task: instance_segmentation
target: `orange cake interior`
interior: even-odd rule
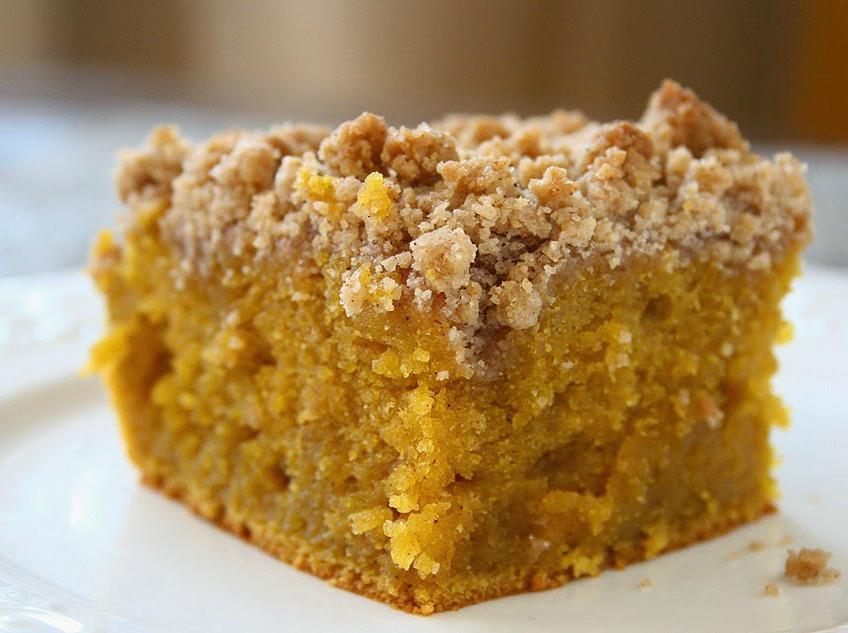
[[[573,111],[538,117],[455,116],[411,129],[389,127],[381,117],[367,113],[332,130],[283,124],[264,133],[228,132],[194,146],[169,127],[156,129],[143,149],[122,154],[117,177],[118,194],[128,208],[119,233],[102,232],[94,248],[91,271],[108,301],[110,329],[92,353],[117,410],[129,455],[147,482],[296,567],[402,609],[426,614],[522,591],[548,588],[709,537],[772,510],[775,497],[768,432],[787,418],[769,383],[776,367],[772,346],[787,334],[778,305],[799,269],[799,252],[809,240],[810,201],[802,165],[785,153],[768,160],[753,153],[732,123],[676,83],[666,82],[652,97],[640,121],[598,124]]]

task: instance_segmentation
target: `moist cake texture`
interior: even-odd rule
[[[802,165],[786,153],[767,159],[754,154],[733,123],[672,81],[654,93],[641,120],[600,125],[573,111],[538,117],[454,116],[412,129],[391,127],[379,116],[366,113],[333,129],[285,124],[263,133],[231,131],[193,145],[168,126],[154,130],[143,149],[122,153],[115,181],[126,211],[119,234],[100,233],[90,268],[108,301],[110,327],[92,354],[115,404],[130,457],[147,481],[281,559],[341,586],[419,614],[448,609],[511,593],[548,588],[709,537],[770,511],[775,497],[768,432],[788,419],[769,382],[776,366],[771,347],[788,332],[779,310],[810,234],[810,200]]]

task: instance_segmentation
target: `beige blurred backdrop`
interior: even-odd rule
[[[638,117],[649,94],[665,76],[682,81],[735,120],[763,152],[788,147],[809,162],[821,236],[810,252],[814,260],[848,265],[848,80],[848,0],[433,0],[292,0],[288,1],[180,0],[0,0],[0,224],[0,276],[78,265],[94,227],[109,222],[115,207],[107,173],[119,145],[137,144],[155,121],[175,121],[196,139],[221,126],[260,127],[279,120],[298,119],[334,124],[368,109],[385,115],[392,124],[412,124],[453,111],[540,113],[558,107],[579,107],[595,118]]]
[[[126,90],[135,76],[148,96],[186,100],[220,108],[240,108],[267,115],[306,116],[332,122],[368,108],[385,114],[393,121],[409,123],[457,110],[540,112],[559,106],[579,107],[598,117],[633,116],[639,113],[648,91],[667,75],[690,85],[737,120],[753,137],[848,141],[848,1],[844,0],[690,0],[464,1],[460,0],[410,1],[307,0],[239,2],[230,0],[119,1],[87,0],[6,0],[0,4],[0,64],[23,66],[50,63],[122,74]]]

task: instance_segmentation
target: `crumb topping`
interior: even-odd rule
[[[395,174],[398,181],[412,185],[431,184],[438,179],[438,166],[441,162],[459,160],[455,138],[447,133],[435,131],[425,123],[413,130],[402,127],[398,129],[392,128],[388,131],[381,155],[382,164],[391,173]]]
[[[548,285],[558,274],[590,259],[617,268],[636,255],[660,256],[671,268],[692,259],[712,261],[729,269],[767,270],[787,247],[810,239],[810,198],[802,164],[786,153],[769,160],[752,153],[735,125],[680,85],[667,80],[653,95],[640,121],[597,124],[576,112],[557,111],[542,117],[490,116],[454,116],[413,129],[389,127],[382,117],[366,113],[332,131],[312,126],[278,126],[265,133],[228,132],[191,146],[170,126],[156,129],[142,150],[122,153],[116,178],[119,197],[134,211],[158,202],[166,210],[159,221],[163,235],[181,261],[183,275],[231,275],[273,257],[307,259],[326,276],[338,278],[339,302],[351,319],[368,310],[391,311],[399,301],[408,301],[420,311],[434,311],[450,323],[458,346],[472,350],[486,328],[531,328],[538,323]]]
[[[477,248],[461,227],[452,228],[443,225],[443,227],[426,232],[410,243],[414,270],[421,274],[428,286],[438,292],[446,293],[461,289],[471,282],[470,272],[471,266],[476,254]]]
[[[326,138],[322,141],[318,151],[318,157],[329,170],[341,176],[353,176],[363,180],[369,173],[379,170],[381,166],[381,156],[388,130],[386,123],[382,117],[369,113],[364,113],[357,118],[342,124]]]
[[[840,570],[827,566],[832,554],[822,549],[801,548],[800,551],[788,550],[784,572],[786,577],[801,585],[818,585],[834,583],[842,576]]]

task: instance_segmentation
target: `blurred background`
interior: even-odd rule
[[[809,258],[819,264],[848,265],[848,0],[633,0],[511,1],[311,0],[237,2],[230,0],[0,0],[0,277],[80,266],[95,229],[113,223],[117,205],[109,181],[116,148],[140,143],[153,123],[174,122],[196,140],[221,127],[263,127],[289,118],[334,124],[368,109],[385,115],[391,124],[412,124],[453,111],[540,113],[558,107],[580,108],[595,118],[639,117],[648,95],[665,76],[680,80],[736,121],[762,152],[789,148],[809,163],[819,234]]]

